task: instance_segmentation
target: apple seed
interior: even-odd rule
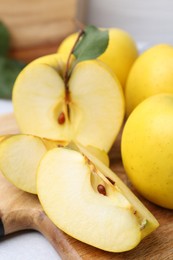
[[[98,192],[103,195],[106,196],[106,191],[105,187],[101,184],[100,183],[97,187]]]
[[[58,123],[60,124],[64,124],[65,122],[65,116],[64,112],[61,112],[58,117]]]

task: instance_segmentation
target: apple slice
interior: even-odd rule
[[[152,214],[141,202],[134,194],[123,182],[110,168],[106,167],[105,166],[101,161],[88,151],[85,147],[78,143],[78,144],[75,145],[78,147],[78,151],[85,155],[88,159],[94,163],[95,167],[97,167],[99,171],[103,173],[103,175],[117,185],[118,188],[125,197],[136,211],[135,212],[142,221],[143,225],[142,223],[143,228],[141,228],[141,239],[142,239],[148,235],[157,228],[159,224],[155,217]]]
[[[158,226],[158,222],[153,216],[111,170],[93,156],[82,146],[77,146],[82,153],[71,149],[63,148],[56,148],[49,151],[43,157],[38,168],[37,177],[37,188],[39,199],[46,213],[53,222],[61,229],[68,234],[81,241],[96,247],[107,251],[118,252],[126,251],[135,247],[141,240],[145,236],[152,232]]]
[[[19,75],[14,86],[13,95],[13,101],[15,116],[22,133],[30,134],[54,140],[58,140],[67,141],[76,140],[86,146],[93,146],[101,150],[108,152],[116,138],[122,124],[124,115],[124,96],[119,81],[106,65],[100,61],[94,60],[89,60],[78,63],[73,69],[68,83],[65,83],[63,77],[66,65],[62,54],[53,54],[37,60],[28,65]]]
[[[36,173],[38,165],[42,157],[47,151],[56,147],[63,147],[68,145],[67,142],[56,141],[56,142],[46,139],[42,139],[38,137],[29,135],[21,134],[16,135],[12,135],[0,136],[0,169],[5,177],[12,183],[17,187],[22,190],[35,194],[37,193],[36,188]],[[105,152],[100,150],[93,147],[88,147],[88,149],[92,154],[97,156],[105,165],[109,165],[109,157]],[[72,147],[76,147],[75,144],[69,144]]]
[[[45,144],[49,141],[44,142],[41,138],[28,135],[24,135],[18,134],[20,135],[14,135],[7,138],[3,140],[0,144],[0,169],[5,177],[17,187],[25,191],[35,194],[36,192],[36,170],[40,160],[45,153],[47,152],[48,148]],[[58,146],[52,143],[52,147]]]

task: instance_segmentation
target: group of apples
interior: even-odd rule
[[[129,34],[119,29],[101,29],[91,26],[83,30],[80,34],[76,33],[65,39],[60,46],[57,53],[42,57],[28,64],[19,75],[15,83],[13,91],[13,102],[15,115],[21,134],[1,137],[0,150],[0,168],[2,172],[14,185],[23,190],[37,195],[47,215],[63,231],[81,241],[107,251],[120,252],[129,250],[137,246],[140,241],[158,227],[157,220],[115,174],[109,168],[109,159],[107,155],[123,125],[125,114],[125,107],[129,108],[126,114],[129,117],[123,131],[122,140],[122,157],[126,171],[134,184],[136,179],[134,173],[140,178],[142,163],[140,159],[143,155],[147,155],[147,148],[144,149],[146,139],[140,139],[145,132],[145,128],[142,123],[146,117],[146,113],[151,114],[151,104],[148,110],[144,107],[142,112],[138,111],[138,105],[132,113],[131,103],[138,95],[136,89],[131,91],[135,81],[129,78],[137,73],[136,77],[145,77],[141,68],[141,74],[132,71],[142,55],[138,56],[138,51],[135,43]],[[169,99],[169,95],[165,95],[159,99]],[[156,132],[151,132],[150,141]],[[146,169],[148,160],[144,160]],[[146,154],[141,155],[143,148]],[[143,176],[144,184],[147,177]],[[152,120],[153,113],[148,120]],[[136,186],[140,186],[139,179]],[[137,153],[141,153],[139,159]]]

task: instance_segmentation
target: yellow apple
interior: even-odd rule
[[[173,95],[169,94],[158,94],[147,99],[137,106],[129,117],[125,125],[122,136],[122,157],[124,166],[128,176],[135,187],[145,198],[163,207],[173,209],[173,162],[172,158],[173,152]]]
[[[161,44],[153,46],[140,55],[133,65],[130,71],[125,89],[126,110],[127,116],[131,113],[136,106],[145,99],[150,96],[161,93],[173,93],[173,46],[165,44]]]
[[[56,148],[49,151],[44,155],[39,165],[37,175],[37,186],[38,196],[43,208],[48,216],[53,222],[56,225],[65,232],[78,240],[107,251],[120,252],[129,250],[137,246],[142,239],[153,231],[158,227],[158,222],[154,217],[135,196],[122,182],[113,172],[91,154],[87,149],[82,146],[78,145],[79,151],[65,148]],[[50,191],[47,187],[51,187]]]
[[[131,35],[127,32],[121,29],[115,28],[109,28],[109,42],[108,46],[106,50],[103,54],[98,57],[98,59],[102,61],[109,66],[116,75],[118,78],[123,88],[124,88],[125,83],[130,69],[132,65],[138,56],[138,52],[136,44]],[[59,54],[60,53],[64,53],[69,54],[77,38],[78,34],[79,33],[74,33],[63,40],[58,49]]]
[[[30,134],[53,140],[66,141],[76,140],[86,146],[93,146],[103,151],[108,152],[114,142],[123,122],[124,112],[124,96],[120,84],[116,77],[102,61],[90,60],[79,62],[73,69],[67,86],[64,81],[63,77],[66,66],[66,61],[62,54],[52,54],[41,58],[29,64],[19,75],[15,83],[13,91],[13,103],[15,116],[21,132],[26,134]]]

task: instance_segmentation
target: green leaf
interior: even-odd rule
[[[108,30],[101,30],[94,26],[87,26],[84,31],[84,33],[82,37],[77,44],[73,52],[78,62],[80,61],[92,59],[95,59],[103,53],[104,53],[108,45],[109,41],[109,37]]]
[[[8,54],[10,41],[10,36],[8,30],[4,24],[0,21],[0,56],[6,56]]]
[[[0,98],[11,99],[12,95],[12,91],[15,80],[19,73],[24,67],[25,65],[22,63],[18,61],[10,59],[6,57],[0,57]]]

